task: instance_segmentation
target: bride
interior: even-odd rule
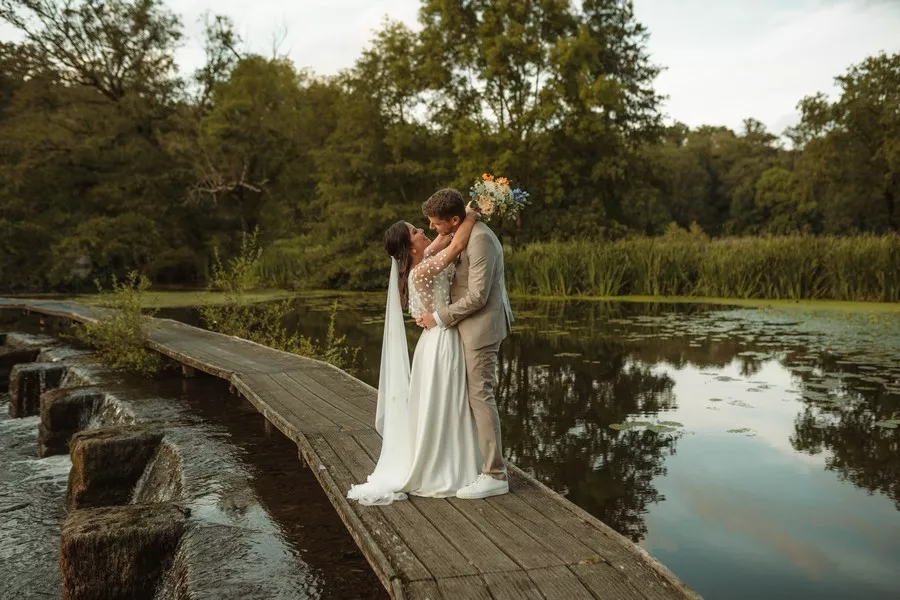
[[[383,437],[379,461],[366,483],[351,486],[347,497],[366,505],[386,504],[407,498],[407,494],[430,497],[450,497],[477,477],[481,461],[476,432],[467,397],[466,372],[462,343],[456,328],[433,328],[423,332],[416,346],[411,371],[402,309],[407,307],[411,315],[438,310],[450,303],[450,284],[454,274],[456,259],[465,248],[479,215],[467,208],[467,215],[452,238],[442,234],[431,243],[423,231],[404,221],[397,222],[384,233],[385,248],[393,260],[386,311],[375,428]]]

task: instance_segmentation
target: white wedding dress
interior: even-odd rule
[[[477,477],[481,460],[474,422],[468,403],[463,348],[457,329],[435,327],[422,333],[416,347],[410,372],[399,294],[396,288],[397,264],[393,262],[386,314],[376,427],[383,439],[381,453],[374,471],[363,484],[353,485],[346,496],[366,505],[386,504],[406,498],[407,494],[436,498],[454,496],[457,490],[469,484]],[[442,252],[418,264],[409,275],[409,309],[412,316],[424,310],[430,313],[450,303],[449,290],[455,267]]]

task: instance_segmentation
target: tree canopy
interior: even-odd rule
[[[841,94],[833,100],[820,93],[798,100],[803,120],[781,137],[750,117],[739,132],[715,125],[696,127],[664,123],[655,79],[662,66],[652,63],[646,48],[647,33],[627,0],[422,0],[417,31],[387,19],[353,66],[330,78],[296,68],[288,58],[247,53],[228,18],[209,14],[206,23],[206,63],[194,74],[178,73],[173,55],[183,35],[181,19],[160,0],[0,0],[0,19],[22,32],[21,43],[0,42],[0,288],[7,290],[67,289],[81,276],[72,266],[85,256],[101,281],[137,268],[159,283],[202,284],[214,246],[226,255],[238,249],[242,235],[260,229],[268,271],[304,286],[366,288],[383,283],[382,231],[396,219],[421,221],[420,205],[437,187],[452,186],[465,190],[483,171],[503,175],[530,192],[531,205],[518,221],[498,227],[505,243],[520,245],[539,240],[606,239],[662,233],[673,224],[699,227],[710,235],[885,233],[900,229],[900,55],[873,55],[836,77]]]

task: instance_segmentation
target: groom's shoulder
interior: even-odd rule
[[[488,235],[493,237],[494,233],[488,225],[481,221],[475,223],[471,236],[477,236]]]

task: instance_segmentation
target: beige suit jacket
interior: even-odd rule
[[[480,221],[474,227],[467,248],[462,252],[450,290],[451,304],[436,311],[444,327],[457,327],[466,349],[474,350],[498,343],[509,335],[513,317],[505,286],[503,249],[498,239],[491,229]]]

